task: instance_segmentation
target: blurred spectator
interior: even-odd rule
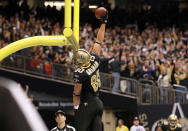
[[[185,86],[181,85],[180,84],[187,79],[187,75],[183,70],[182,66],[179,66],[175,67],[175,72],[174,76],[176,81],[176,84],[174,84],[174,88],[177,90],[178,90],[180,91],[176,93],[177,97],[177,102],[182,103],[183,101],[182,102],[183,98],[183,91],[187,90],[187,88]]]
[[[147,79],[151,79],[149,80],[153,79],[152,73],[152,69],[150,65],[149,60],[146,60],[143,66],[143,77],[146,78],[147,76]]]
[[[33,71],[37,71],[38,73],[43,74],[44,69],[43,71],[44,68],[43,67],[44,62],[39,58],[39,55],[35,54],[33,58],[30,62],[30,66]]]
[[[154,61],[155,63],[155,68],[152,72],[154,77],[154,81],[157,81],[161,72],[160,68],[160,64],[158,60],[155,59]]]
[[[109,61],[110,65],[110,69],[112,73],[113,81],[114,79],[114,84],[112,90],[114,92],[119,91],[119,87],[120,77],[120,69],[122,64],[123,64],[119,59],[118,57],[120,56],[116,55],[113,59]]]
[[[150,103],[151,101],[151,95],[152,97],[151,90],[153,85],[151,85],[146,83],[144,84],[143,82],[142,88],[143,92],[142,90],[143,99],[142,97],[143,101],[143,103]],[[147,73],[144,77],[144,78],[146,81],[144,82],[147,82],[148,78]]]
[[[45,74],[52,76],[52,66],[48,60],[44,60],[44,70]]]
[[[72,75],[71,74],[73,73],[73,69],[71,65],[71,60],[68,56],[65,61],[64,67],[65,66],[66,67],[65,70],[65,76],[67,77],[67,81],[68,80],[72,79]]]
[[[175,71],[176,69],[176,71],[174,75],[176,82],[177,85],[183,85],[181,83],[185,80],[187,79],[187,75],[186,72],[184,72],[182,67],[176,67]]]
[[[101,58],[100,65],[100,73],[101,83],[101,87],[103,87],[105,80],[106,75],[103,73],[108,73],[109,74],[110,73],[109,64],[110,60],[114,59],[112,58],[114,57],[108,56],[107,52],[105,55],[104,53],[104,57]]]
[[[135,66],[133,61],[130,61],[128,64],[128,66],[126,63],[121,66],[121,76],[127,77],[130,78],[136,78],[135,74],[136,76],[135,72],[136,74],[135,70]]]
[[[128,127],[124,125],[124,121],[121,119],[119,119],[118,122],[118,126],[116,127],[116,131],[129,131]]]
[[[167,73],[167,69],[164,68],[159,76],[158,81],[157,82],[159,87],[162,87],[166,88],[170,87],[169,78]]]
[[[134,117],[133,124],[133,126],[131,126],[130,131],[145,131],[144,127],[140,125],[139,124],[139,118],[138,117]]]
[[[162,73],[160,74],[157,82],[159,87],[160,87],[160,99],[161,103],[160,101],[161,104],[166,104],[168,96],[168,90],[166,90],[170,87],[169,78],[167,73],[167,69],[165,67],[162,71]]]
[[[136,78],[136,70],[135,72],[136,65],[134,65],[133,61],[130,61],[127,66],[127,61],[124,56],[123,58],[122,56],[121,61],[125,63],[121,65],[121,76],[134,79]],[[121,84],[124,84],[120,86],[125,86],[126,88],[126,92],[133,93],[137,92],[136,91],[136,83],[134,81],[127,79],[129,80],[127,80],[123,79],[125,78],[121,79]]]

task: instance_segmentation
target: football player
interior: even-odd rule
[[[178,123],[178,119],[176,115],[175,114],[171,114],[168,119],[169,120],[163,120],[158,123],[158,126],[157,131],[182,131],[182,126]]]
[[[74,88],[73,97],[74,108],[76,109],[75,116],[75,126],[77,131],[102,131],[103,129],[102,120],[101,120],[103,112],[103,104],[101,100],[99,98],[99,90],[101,87],[101,82],[99,74],[99,70],[100,60],[99,56],[101,52],[101,43],[103,42],[104,38],[105,28],[107,21],[107,19],[108,15],[107,14],[101,19],[102,23],[98,32],[96,41],[92,48],[90,52],[87,51],[83,49],[80,49],[75,52],[74,53],[74,63],[77,67],[74,72],[74,80],[75,84]]]

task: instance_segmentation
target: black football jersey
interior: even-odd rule
[[[174,127],[171,127],[169,123],[170,122],[164,121],[161,123],[161,129],[164,131],[182,131],[182,128],[180,124],[178,124]]]
[[[101,82],[100,78],[99,69],[100,59],[98,55],[93,53],[89,54],[91,55],[90,59],[90,63],[87,67],[77,68],[74,72],[74,82],[77,83],[81,83],[82,85],[81,100],[87,99],[88,97],[98,95],[99,90],[101,86]]]

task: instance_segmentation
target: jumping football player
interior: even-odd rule
[[[98,32],[96,41],[91,50],[91,52],[85,51],[87,50],[81,49],[77,50],[74,54],[74,62],[77,68],[75,69],[74,74],[74,81],[75,83],[73,95],[73,100],[74,106],[77,110],[75,114],[75,127],[77,131],[102,131],[103,129],[102,123],[103,105],[102,101],[99,98],[99,90],[101,87],[101,82],[99,74],[99,70],[100,60],[99,56],[101,52],[101,43],[102,43],[104,39],[105,27],[107,22],[107,18],[108,16],[106,12],[106,15],[102,18],[101,19],[102,23]]]

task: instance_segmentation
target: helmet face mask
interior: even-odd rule
[[[78,67],[82,67],[87,66],[90,62],[90,55],[87,51],[83,49],[80,49],[74,53],[74,58],[73,56],[75,66]]]
[[[171,120],[169,121],[172,126],[175,126],[176,122],[175,120]]]
[[[168,119],[168,120],[170,124],[170,126],[174,127],[175,126],[176,126],[178,119],[176,115],[175,114],[171,114]]]

